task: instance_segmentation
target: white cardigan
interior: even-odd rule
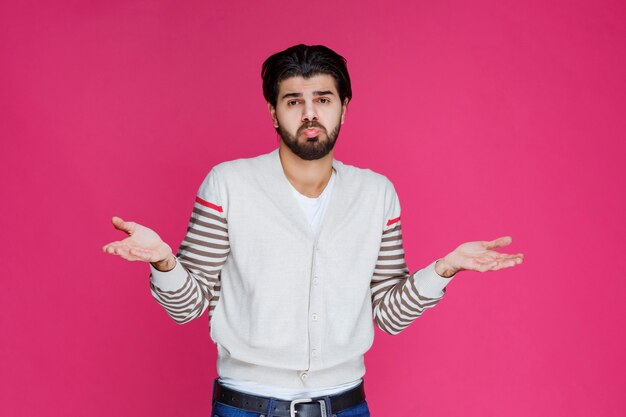
[[[209,307],[212,338],[218,349],[217,371],[220,376],[255,381],[265,384],[294,388],[334,386],[361,378],[365,372],[363,357],[372,344],[374,335],[372,318],[382,330],[394,335],[404,329],[427,308],[433,307],[443,295],[443,289],[450,280],[438,276],[434,270],[434,263],[412,275],[408,275],[402,247],[399,201],[392,184],[382,175],[333,161],[336,174],[333,192],[318,237],[313,234],[292,193],[291,187],[284,174],[277,150],[259,157],[226,162],[214,167],[200,187],[186,236],[179,250],[177,266],[170,272],[160,272],[152,268],[151,289],[155,298],[176,322],[183,323],[199,316]]]

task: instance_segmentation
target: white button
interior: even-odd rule
[[[308,373],[304,372],[302,372],[300,376],[302,380],[306,380],[308,377]]]
[[[313,357],[317,357],[319,355],[319,351],[317,349],[313,349],[311,353]]]
[[[314,313],[311,317],[313,321],[317,321],[319,318],[318,314]]]
[[[313,281],[313,283],[316,287],[319,283],[319,278],[315,277]]]

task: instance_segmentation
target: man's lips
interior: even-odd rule
[[[303,133],[309,138],[312,138],[318,136],[320,132],[319,129],[313,128],[308,128],[310,129],[305,129]]]

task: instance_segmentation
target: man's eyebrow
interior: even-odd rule
[[[281,99],[298,97],[302,97],[304,95],[301,93],[288,93],[284,95],[283,95]]]
[[[303,97],[303,93],[286,93],[281,97],[281,101],[282,99],[291,98],[298,98]],[[333,91],[327,90],[323,90],[325,91],[315,91],[314,90],[313,95],[318,96],[330,95],[334,95]]]

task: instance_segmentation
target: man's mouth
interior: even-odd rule
[[[313,138],[319,135],[320,132],[319,129],[311,128],[304,130],[304,134],[309,138]]]

